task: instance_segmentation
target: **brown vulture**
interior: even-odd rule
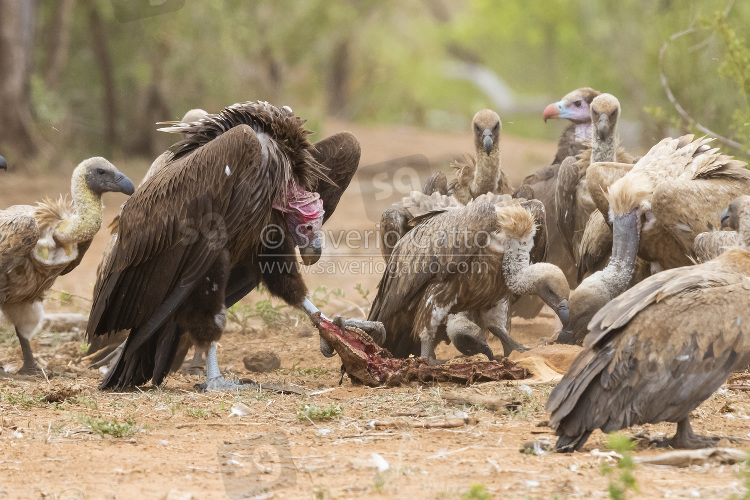
[[[719,387],[733,371],[745,369],[750,362],[750,309],[747,304],[750,293],[750,195],[733,202],[722,216],[722,225],[731,224],[739,231],[742,246],[727,251],[707,263],[660,272],[646,279],[612,301],[594,316],[584,349],[549,397],[547,409],[551,414],[550,424],[559,437],[555,448],[561,452],[579,451],[595,428],[610,432],[636,425],[666,421],[677,423],[677,433],[664,443],[675,448],[700,448],[714,445],[720,438],[695,435],[691,430],[689,414]]]
[[[509,194],[514,191],[501,167],[500,135],[502,130],[502,123],[497,113],[488,109],[477,111],[472,122],[472,129],[474,136],[475,156],[466,155],[464,159],[452,162],[452,165],[456,171],[454,179],[448,184],[444,173],[440,172],[433,175],[426,183],[423,189],[424,194],[430,195],[436,192],[454,197],[463,206],[476,197],[487,193],[502,194]],[[380,227],[381,241],[381,251],[385,259],[389,257],[394,245],[409,229],[408,222],[414,215],[409,212],[408,208],[397,203],[382,214]]]
[[[617,124],[621,110],[619,101],[612,94],[601,94],[593,99],[590,106],[591,121],[593,125],[590,146],[574,157],[568,157],[562,163],[558,173],[555,196],[557,215],[556,219],[563,243],[575,263],[579,258],[579,245],[588,220],[596,208],[589,191],[586,175],[586,171],[591,164],[598,162],[634,163],[633,158],[620,147],[617,132]]]
[[[19,205],[0,211],[0,310],[14,326],[22,349],[23,364],[18,374],[33,374],[41,371],[34,359],[29,340],[39,330],[44,314],[42,303],[45,292],[51,288],[58,276],[66,274],[78,266],[102,223],[102,194],[106,192],[120,192],[130,195],[135,190],[132,182],[104,158],[94,157],[80,163],[73,172],[71,183],[72,201],[62,197],[56,201],[46,200],[33,206]]]
[[[536,230],[534,211],[543,219],[544,207],[536,200],[523,202],[506,195],[494,199],[485,194],[464,207],[448,209],[436,214],[429,214],[416,221],[416,226],[399,240],[394,249],[379,285],[368,320],[382,322],[387,332],[384,346],[397,357],[420,355],[432,363],[436,363],[434,349],[439,340],[449,340],[445,326],[451,314],[469,313],[474,322],[501,338],[506,352],[508,339],[502,329],[505,320],[506,300],[509,294],[537,294],[566,321],[569,288],[562,272],[555,266],[544,263],[530,265],[530,255]],[[491,352],[485,343],[474,347],[477,352]]]
[[[525,178],[514,196],[521,196],[528,199],[532,197],[539,200],[544,204],[547,216],[547,237],[550,242],[562,241],[556,218],[558,212],[555,201],[558,171],[563,160],[570,156],[575,156],[582,152],[591,138],[591,123],[590,104],[600,92],[590,88],[580,88],[569,93],[559,101],[548,105],[543,112],[545,122],[550,119],[568,119],[571,123],[563,132],[559,140],[557,153],[551,165],[541,168]],[[547,253],[546,262],[554,264],[563,270],[572,289],[578,283],[575,265],[564,244],[550,245]],[[528,318],[535,317],[543,305],[539,300],[533,297],[523,297],[512,308],[513,315]]]
[[[128,329],[130,333],[119,357],[100,385],[101,389],[161,383],[169,371],[182,336],[188,333],[197,345],[207,350],[207,381],[200,386],[204,391],[246,387],[221,378],[216,355],[217,342],[224,330],[226,310],[262,282],[271,293],[300,308],[317,324],[321,314],[307,297],[307,289],[297,266],[295,246],[305,265],[315,264],[321,253],[320,225],[332,214],[358,166],[361,147],[351,133],[340,133],[312,145],[303,121],[287,107],[278,108],[264,101],[237,103],[194,123],[173,122],[165,131],[188,135],[171,148],[175,156],[143,184],[121,209],[116,243],[100,268],[87,333],[89,338]],[[331,355],[330,347],[321,340],[321,350]]]
[[[571,298],[571,318],[569,328],[560,333],[559,341],[580,343],[585,335],[589,321],[602,305],[624,292],[636,279],[636,257],[640,257],[653,271],[691,265],[697,258],[693,246],[697,235],[710,227],[718,227],[722,208],[739,195],[750,192],[750,171],[744,168],[745,163],[731,158],[708,146],[711,139],[705,138],[694,140],[692,134],[676,139],[666,138],[655,146],[628,171],[608,188],[603,213],[609,213],[613,229],[612,259],[604,270],[594,273],[583,281]]]

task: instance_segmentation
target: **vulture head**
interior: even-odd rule
[[[499,146],[499,138],[502,126],[499,115],[495,112],[489,109],[484,109],[476,113],[473,119],[473,129],[475,137],[475,146],[477,151],[483,151],[489,156],[493,150]]]
[[[324,211],[322,200],[317,192],[310,192],[293,182],[288,185],[285,203],[274,203],[273,207],[284,213],[288,229],[299,252],[304,265],[311,265],[317,262],[321,256],[322,242],[320,232],[323,222]]]
[[[750,196],[746,195],[734,200],[721,214],[721,222],[722,228],[729,228],[739,233],[741,243],[746,249],[750,250]]]
[[[584,87],[573,91],[563,97],[563,99],[555,103],[550,104],[543,110],[543,117],[545,122],[549,119],[567,119],[575,123],[583,123],[587,122],[591,119],[590,112],[590,106],[594,98],[601,94],[600,92],[588,87]]]
[[[8,171],[7,170],[7,163],[4,157],[0,156],[0,169]]]
[[[594,127],[594,132],[601,141],[606,140],[616,128],[617,121],[620,113],[620,104],[617,98],[610,94],[601,94],[593,99],[590,108],[591,120]]]
[[[73,176],[73,182],[82,177],[88,190],[95,194],[100,196],[106,192],[119,192],[131,196],[134,192],[134,186],[131,180],[123,174],[107,160],[101,157],[95,157],[84,161],[75,170]]]

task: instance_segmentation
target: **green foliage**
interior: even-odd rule
[[[14,392],[6,391],[0,392],[0,402],[4,402],[12,406],[18,406],[24,409],[28,409],[38,407],[44,407],[49,406],[43,394],[30,395],[23,391]]]
[[[750,500],[750,453],[744,462],[742,468],[738,474],[742,480],[743,486],[745,490],[741,496],[733,495],[729,500]]]
[[[463,493],[461,496],[461,500],[491,500],[492,496],[487,490],[486,486],[479,484],[472,484],[468,492]]]
[[[212,411],[201,409],[196,409],[186,408],[184,411],[186,415],[195,418],[203,419],[207,418],[212,415]]]
[[[120,422],[116,419],[108,420],[109,419],[86,417],[81,421],[91,428],[96,433],[103,437],[106,435],[110,435],[116,438],[127,437],[139,431],[138,427],[137,427],[134,419],[130,417],[124,422]]]
[[[343,411],[339,404],[331,403],[328,406],[320,407],[313,405],[307,405],[305,404],[301,406],[296,416],[299,421],[319,421],[330,420],[338,418],[343,415]]]
[[[616,470],[619,470],[619,474],[615,474],[615,469],[604,462],[601,467],[601,474],[609,478],[609,484],[608,489],[610,498],[614,500],[625,500],[628,490],[638,494],[638,489],[634,473],[635,469],[635,464],[632,457],[632,452],[637,444],[627,436],[613,432],[608,435],[607,442],[607,448],[614,451],[622,456],[616,466]]]
[[[371,292],[372,291],[368,289],[366,290],[364,289],[361,283],[357,283],[355,286],[355,289],[364,300],[368,300],[369,301],[368,297]]]

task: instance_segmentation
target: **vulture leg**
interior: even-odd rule
[[[663,440],[657,442],[657,446],[662,447],[670,447],[676,449],[701,449],[715,446],[720,441],[721,437],[717,436],[708,436],[698,435],[693,432],[688,416],[685,419],[677,423],[677,429],[675,434],[672,438]]]
[[[20,343],[23,357],[23,364],[20,370],[18,370],[17,374],[22,375],[32,375],[41,374],[42,371],[36,362],[33,355],[29,340],[19,332],[18,327],[15,330]]]
[[[486,325],[490,332],[501,341],[503,346],[504,356],[509,356],[512,351],[524,352],[530,349],[511,338],[508,332],[508,319],[510,315],[508,313],[508,300],[504,299],[499,302],[491,309],[482,312],[481,317],[481,322]]]
[[[206,368],[207,378],[205,382],[201,384],[196,384],[195,388],[201,392],[206,392],[230,390],[257,389],[258,384],[242,384],[229,380],[223,378],[220,371],[217,358],[217,341],[212,341],[206,353]]]
[[[126,341],[124,341],[114,349],[106,356],[100,360],[91,365],[92,368],[98,369],[105,366],[107,367],[107,371],[113,369],[119,360],[120,356],[124,350]]]
[[[33,356],[33,353],[29,341],[40,328],[44,313],[41,302],[37,301],[32,303],[5,304],[2,308],[2,311],[9,321],[15,327],[15,331],[20,343],[23,356],[23,364],[21,368],[17,373],[23,375],[34,375],[42,373]]]
[[[206,360],[204,360],[204,355],[206,354],[206,350],[195,344],[194,350],[194,354],[190,361],[183,363],[179,370],[181,373],[189,375],[202,375],[203,371],[204,363],[206,363]]]

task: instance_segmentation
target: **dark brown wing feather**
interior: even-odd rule
[[[319,182],[315,190],[322,197],[325,212],[324,222],[333,214],[343,193],[347,188],[359,166],[361,150],[359,142],[354,135],[348,132],[341,132],[315,143],[312,154],[316,161],[324,166],[328,177],[333,183]]]
[[[66,275],[78,266],[81,262],[85,254],[89,248],[93,240],[93,239],[77,243],[78,250],[78,254],[77,258],[73,261],[62,271],[60,275]]]

